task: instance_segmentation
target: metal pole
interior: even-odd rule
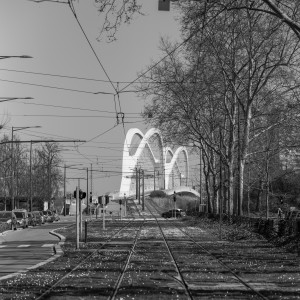
[[[142,179],[142,183],[143,187],[142,192],[142,209],[144,212],[145,208],[145,183],[144,185],[145,181],[145,173],[143,169],[142,172],[142,177],[143,175]]]
[[[141,176],[141,170],[139,167],[138,174],[138,199],[140,205],[141,203],[140,201],[141,199],[140,195],[141,196],[140,188],[141,188],[140,176],[141,178],[140,174]]]
[[[89,212],[89,187],[88,176],[89,178],[88,173],[88,167],[87,170],[87,184],[86,199],[87,197],[86,201],[87,205],[86,206],[86,214],[90,213]]]
[[[80,198],[79,201],[79,219],[80,233],[79,231],[80,237],[80,241],[82,237],[82,228],[83,230],[82,221],[82,202]],[[78,183],[79,189],[80,191],[80,179],[78,179]]]
[[[12,129],[12,134],[11,151],[11,160],[12,158],[11,163],[11,209],[12,211],[15,207],[14,194],[14,152],[13,143],[14,145],[13,140],[13,126]]]
[[[156,187],[155,186],[155,167],[154,170],[154,192]]]
[[[126,195],[124,192],[124,197],[125,211],[125,217],[127,217],[127,202]]]
[[[64,216],[66,216],[66,165],[64,165]]]
[[[93,194],[93,175],[92,170],[93,172],[92,165],[91,163],[91,173],[90,171],[91,179],[91,191]]]
[[[136,201],[138,198],[138,172],[137,167],[135,168],[136,174]]]
[[[202,203],[202,148],[200,148],[200,175],[199,180],[200,178],[199,183],[199,197],[200,203],[199,208],[199,212],[202,211],[201,205]]]
[[[105,230],[106,229],[105,224],[105,216],[106,212],[105,207],[105,202],[102,206],[103,210],[103,230]],[[101,200],[104,201],[105,201],[105,199]]]
[[[79,188],[77,185],[76,190],[76,249],[79,249],[79,230],[80,232],[79,223]]]
[[[30,177],[30,211],[34,210],[32,209],[33,207],[32,190],[32,141],[30,144],[30,175],[29,173]]]

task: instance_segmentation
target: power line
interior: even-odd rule
[[[84,93],[91,94],[98,94],[113,95],[113,93],[105,92],[99,91],[101,92],[95,92],[80,90],[75,89],[71,89],[60,87],[49,86],[47,85],[37,84],[25,82],[16,81],[10,80],[0,79],[0,81],[6,82],[15,83],[26,85],[42,87],[55,89],[69,91]]]
[[[78,19],[73,5],[72,0],[68,0],[68,3],[71,10],[79,26],[87,41],[89,45],[97,60],[106,76],[113,88],[116,93],[118,92],[111,80],[109,76],[99,58],[94,49],[85,32],[81,24]]]
[[[111,111],[103,111],[95,109],[90,109],[77,107],[63,106],[56,105],[44,104],[29,102],[18,102],[21,103],[28,105],[46,106],[49,107],[62,108],[74,110],[87,111],[95,112],[99,112],[115,114],[115,112]],[[142,115],[139,113],[129,113],[131,112],[125,114],[138,115]]]
[[[110,81],[109,80],[105,80],[92,78],[82,77],[66,75],[55,74],[38,72],[29,71],[19,70],[14,69],[0,68],[0,71],[4,71],[21,73],[37,75],[47,76],[63,78],[74,79],[82,80],[99,82],[110,83]],[[166,83],[178,83],[174,81],[161,81],[159,82],[139,82],[142,83],[154,84],[161,83],[159,84]],[[133,82],[131,81],[112,81],[113,83],[126,84]]]

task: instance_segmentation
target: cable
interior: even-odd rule
[[[64,88],[60,87],[49,86],[45,85],[30,83],[26,82],[14,81],[10,80],[0,79],[0,81],[6,82],[15,83],[26,85],[34,86],[43,87],[49,88],[62,90],[69,91],[84,93],[91,94],[100,94],[111,95],[114,93],[104,92],[93,92],[80,90]]]
[[[13,72],[30,74],[46,76],[57,77],[62,78],[75,79],[82,80],[99,82],[110,83],[110,81],[109,80],[105,80],[90,78],[74,76],[66,75],[55,74],[36,72],[28,71],[12,69],[0,68],[0,71],[4,71]],[[113,83],[126,84],[131,83],[131,81],[112,81]],[[156,84],[159,82],[141,82],[140,83]],[[177,83],[175,82],[170,81],[168,82],[162,82],[164,81],[158,83],[166,83],[170,84],[173,83]],[[135,92],[133,91],[124,91],[127,92]]]
[[[18,115],[11,115],[9,116],[20,117],[47,117],[72,118],[107,118],[111,119],[114,118],[110,116],[94,115],[65,115],[47,114],[35,114],[37,115],[31,114],[27,114],[21,115],[22,114]],[[129,118],[134,119],[138,119],[140,118],[134,117],[130,117]],[[7,115],[5,114],[0,114],[1,115]],[[130,122],[133,123],[137,123],[135,122]]]
[[[79,26],[87,41],[97,60],[106,76],[113,88],[116,93],[117,93],[117,91],[109,76],[104,67],[95,51],[90,42],[81,24],[78,19],[73,5],[72,0],[68,0],[68,3],[71,10]]]
[[[56,105],[43,104],[30,102],[19,102],[27,105],[31,105],[44,106],[51,107],[62,108],[74,110],[86,111],[97,112],[109,113],[113,114],[116,112],[110,111],[103,111],[95,109],[89,109],[77,107],[62,106]],[[142,115],[139,113],[127,113],[125,114],[138,115]]]
[[[113,129],[119,125],[117,124],[114,125],[114,126],[104,132],[100,134],[85,142],[86,143],[90,142],[99,137],[112,130]],[[81,145],[84,144],[83,142]]]

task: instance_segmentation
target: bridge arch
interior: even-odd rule
[[[121,197],[125,194],[127,196],[136,194],[136,173],[139,168],[145,170],[145,190],[164,189],[170,185],[170,175],[174,178],[174,174],[179,172],[181,177],[181,172],[185,178],[188,179],[188,155],[186,149],[183,147],[179,147],[174,153],[170,147],[164,147],[163,139],[160,130],[153,128],[149,129],[144,135],[138,128],[133,128],[128,130],[125,138],[123,150],[122,175],[119,197]],[[184,165],[183,168],[179,165]],[[182,157],[184,158],[182,163]]]

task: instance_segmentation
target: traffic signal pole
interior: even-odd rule
[[[80,232],[79,223],[79,189],[77,185],[76,190],[76,249],[79,249],[79,230]]]

